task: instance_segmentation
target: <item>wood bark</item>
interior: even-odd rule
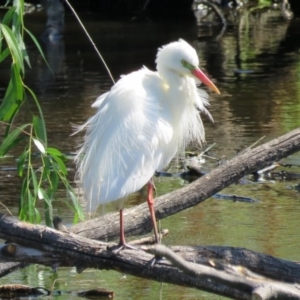
[[[16,262],[12,262],[8,259],[5,259],[6,262],[0,263],[0,278],[5,276],[16,270],[27,267],[29,264],[24,262],[20,263]]]
[[[44,263],[56,268],[60,265],[76,266],[79,272],[88,267],[103,269],[112,269],[129,274],[155,280],[193,287],[238,299],[250,299],[254,297],[258,299],[272,299],[276,296],[283,299],[300,299],[299,279],[300,269],[298,264],[275,258],[243,249],[224,247],[171,247],[172,251],[185,259],[189,263],[204,265],[220,272],[220,276],[210,277],[201,269],[200,276],[182,273],[180,265],[172,266],[168,260],[159,260],[151,267],[153,256],[149,252],[160,255],[160,249],[151,249],[146,248],[134,250],[125,249],[115,254],[112,250],[114,245],[92,240],[90,238],[109,240],[118,237],[119,225],[119,213],[112,213],[103,217],[73,226],[64,232],[60,232],[42,226],[26,224],[8,216],[0,215],[0,237],[23,246],[38,249],[41,253],[36,252],[36,258],[26,261],[26,254],[32,251],[22,247],[12,253],[22,253],[22,255],[13,255],[7,256],[7,245],[0,248],[0,260],[4,260]],[[203,201],[225,187],[237,181],[245,175],[256,171],[300,150],[300,128],[281,137],[254,149],[244,152],[186,187],[156,199],[156,211],[157,219],[162,219],[173,214]],[[135,235],[151,231],[151,223],[146,203],[124,211],[126,235]],[[228,273],[241,280],[224,280]],[[167,251],[165,256],[172,261],[172,255]],[[40,259],[44,254],[49,260]],[[18,245],[10,244],[11,250]],[[259,281],[260,285],[254,283]]]

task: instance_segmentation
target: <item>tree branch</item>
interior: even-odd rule
[[[256,289],[262,285],[274,288],[277,294],[289,291],[287,295],[294,295],[297,291],[295,282],[300,283],[300,266],[296,263],[274,258],[270,256],[243,249],[226,247],[186,247],[174,246],[169,249],[160,245],[150,248],[126,249],[114,254],[113,250],[119,246],[88,239],[68,232],[60,232],[53,229],[38,225],[33,225],[19,221],[11,216],[0,215],[0,238],[8,238],[13,242],[21,245],[20,250],[16,252],[16,244],[9,244],[1,247],[0,260],[22,261],[50,265],[55,269],[59,266],[75,266],[78,272],[82,272],[86,268],[109,269],[136,276],[153,280],[191,287],[238,299],[250,299],[251,294],[255,289],[258,295],[262,292]],[[143,249],[160,256],[164,256],[171,260],[174,266],[166,259],[159,259],[152,267],[153,255],[146,253]],[[287,281],[284,283],[277,282],[283,278]],[[6,248],[14,251],[2,251]],[[184,270],[187,274],[183,273],[178,267]],[[43,261],[43,254],[47,259]],[[272,273],[272,277],[265,276]],[[273,280],[277,276],[278,281]],[[297,295],[300,297],[300,289]]]
[[[244,176],[266,167],[274,162],[286,157],[300,150],[300,130],[299,128],[282,136],[262,145],[238,155],[224,164],[218,167],[194,182],[180,189],[155,199],[156,219],[160,220],[190,207],[200,203],[229,185],[236,182]],[[119,234],[119,213],[111,213],[104,216],[81,223],[71,227],[71,231],[82,236],[102,240],[111,240],[117,238]],[[147,204],[144,203],[135,207],[124,210],[125,232],[126,236],[144,234],[150,232],[152,228]]]
[[[108,240],[118,237],[119,229],[119,219],[117,213],[112,213],[98,219],[84,222],[60,232],[41,226],[28,224],[7,216],[0,214],[0,237],[23,246],[5,254],[8,248],[13,249],[18,246],[13,244],[0,247],[0,259],[6,260],[44,263],[50,264],[55,268],[59,265],[71,265],[76,266],[79,272],[88,267],[103,269],[113,269],[132,275],[155,280],[193,287],[238,299],[250,299],[250,293],[245,283],[233,285],[225,280],[208,280],[202,276],[189,275],[184,273],[164,259],[159,261],[151,268],[149,264],[153,257],[141,250],[130,250],[126,249],[114,254],[112,250],[114,245],[92,240],[85,237],[104,239]],[[254,149],[244,152],[186,187],[156,199],[156,211],[157,219],[162,219],[201,202],[227,186],[237,181],[245,175],[256,171],[300,150],[300,129],[297,129],[281,137]],[[197,265],[201,264],[201,271],[205,265],[221,272],[238,271],[237,275],[249,277],[254,271],[256,279],[264,286],[266,279],[259,279],[263,276],[270,280],[285,281],[284,285],[290,287],[292,292],[288,294],[289,298],[284,298],[285,289],[281,292],[282,287],[272,283],[272,289],[277,292],[273,294],[268,290],[257,284],[250,289],[258,299],[273,299],[275,294],[283,299],[293,299],[296,294],[300,299],[300,293],[294,283],[300,283],[300,269],[298,264],[244,249],[225,247],[174,247],[170,249],[180,256],[186,261]],[[126,235],[133,235],[149,232],[152,228],[147,206],[145,203],[125,211],[125,225]],[[43,252],[33,252],[28,247],[39,250]],[[49,258],[43,262],[42,256]],[[30,253],[36,253],[29,259]]]

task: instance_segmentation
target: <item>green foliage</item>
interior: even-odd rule
[[[270,0],[258,0],[257,3],[257,5],[252,5],[254,6],[250,8],[249,11],[254,11],[260,9],[266,8],[271,6],[272,5],[272,1]]]
[[[18,157],[17,164],[18,175],[23,178],[21,193],[19,204],[19,217],[23,220],[35,223],[39,223],[41,220],[40,212],[36,208],[37,200],[44,201],[45,219],[47,225],[52,227],[52,213],[53,209],[52,202],[54,195],[58,188],[60,182],[64,185],[72,202],[72,207],[74,211],[74,222],[83,219],[83,214],[72,187],[67,178],[68,173],[65,163],[65,156],[57,149],[48,147],[46,125],[41,106],[35,94],[24,82],[26,65],[30,68],[30,62],[24,42],[24,32],[29,35],[45,60],[41,47],[35,38],[24,26],[23,20],[24,4],[24,0],[14,0],[13,5],[6,13],[0,22],[0,63],[5,60],[11,58],[11,76],[5,93],[0,106],[0,122],[6,123],[6,129],[0,149],[0,158],[6,155],[15,146],[25,142],[25,147]],[[31,101],[33,100],[38,110],[38,115],[32,114],[32,122],[15,127],[14,121],[23,104],[27,101]],[[33,162],[33,152],[38,150],[38,156],[39,162]]]

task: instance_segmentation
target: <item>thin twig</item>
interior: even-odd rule
[[[217,144],[215,143],[214,143],[209,146],[196,157],[201,157],[202,156]]]
[[[93,46],[96,52],[100,58],[106,69],[113,83],[115,84],[114,78],[113,77],[108,66],[107,65],[103,57],[97,48],[93,40],[86,29],[84,25],[81,21],[78,15],[72,6],[69,2],[70,1],[66,0],[65,1],[72,11],[82,28]]]
[[[1,202],[0,201],[0,205],[4,207],[4,208],[10,216],[14,216],[13,215],[10,210],[9,210],[7,206],[6,206]]]
[[[260,138],[255,142],[239,153],[243,153],[251,149],[264,139],[266,136],[263,136]]]

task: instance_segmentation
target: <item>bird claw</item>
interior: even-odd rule
[[[112,251],[114,254],[118,254],[120,251],[126,249],[137,250],[139,249],[129,244],[125,243],[123,244],[119,244],[117,248],[118,249],[116,249]]]
[[[147,265],[151,268],[157,263],[161,260],[163,260],[163,258],[158,256],[154,256],[148,263]]]

